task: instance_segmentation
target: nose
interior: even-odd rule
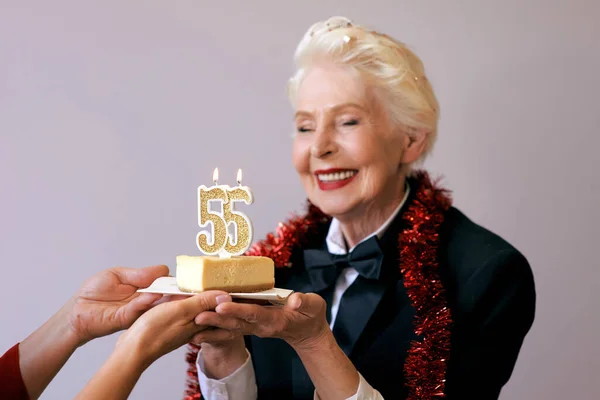
[[[329,156],[333,154],[337,151],[337,147],[334,138],[334,132],[330,129],[324,128],[320,128],[314,131],[313,138],[313,142],[311,148],[311,155],[316,158],[323,158]]]

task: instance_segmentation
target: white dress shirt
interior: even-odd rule
[[[205,375],[204,360],[200,349],[196,362],[200,387],[204,400],[255,400],[257,396],[257,389],[255,375],[249,352],[246,362],[232,374],[220,380],[210,379]],[[348,267],[340,275],[337,280],[331,306],[331,319],[330,328],[333,329],[342,296],[348,287],[350,287],[359,274],[355,269]],[[334,218],[331,222],[326,241],[329,253],[342,255],[347,253],[343,235],[339,221]],[[383,400],[381,394],[371,386],[359,373],[360,382],[357,393],[346,400]],[[374,232],[363,239],[361,243],[376,235],[380,238],[403,207],[408,197],[410,189],[407,183],[405,194],[399,205],[385,222]],[[314,400],[321,400],[315,390]],[[356,246],[349,249],[350,253]]]

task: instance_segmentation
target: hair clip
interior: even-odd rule
[[[350,36],[346,35],[345,34],[343,38],[344,42],[348,43],[353,39]]]

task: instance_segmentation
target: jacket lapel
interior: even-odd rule
[[[333,332],[338,344],[350,359],[357,342],[364,333],[370,320],[371,320],[387,290],[395,290],[396,284],[402,278],[399,269],[399,258],[398,239],[404,225],[402,218],[403,210],[401,210],[390,225],[379,242],[384,255],[383,262],[379,279],[367,279],[359,275],[351,286],[344,292],[340,304],[333,328]],[[412,200],[410,196],[405,207]]]
[[[348,357],[350,357],[357,341],[362,334],[369,321],[377,308],[386,290],[387,286],[384,282],[376,280],[368,280],[359,275],[352,285],[345,291],[340,303],[339,310],[333,328],[333,333],[338,344]]]

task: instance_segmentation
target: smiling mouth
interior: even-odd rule
[[[328,169],[326,170],[318,170],[314,172],[315,177],[316,176],[318,184],[321,190],[332,190],[340,188],[351,182],[357,174],[359,170],[345,169]]]
[[[325,182],[329,182],[340,181],[352,178],[359,171],[353,170],[342,170],[335,172],[325,172],[315,173],[319,181]]]

